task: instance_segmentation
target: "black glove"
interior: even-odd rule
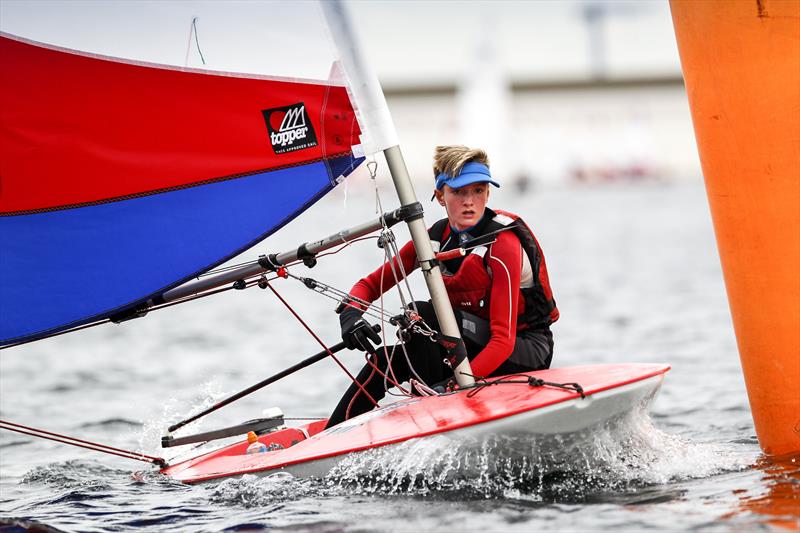
[[[371,325],[362,318],[363,312],[357,309],[348,306],[339,315],[342,334],[342,338],[347,348],[352,349],[358,349],[364,351],[374,351],[374,347],[370,342],[371,339],[377,346],[381,342],[381,338]]]

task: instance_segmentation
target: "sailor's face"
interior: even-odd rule
[[[489,196],[489,183],[473,183],[457,189],[454,189],[447,185],[443,186],[442,190],[436,190],[435,195],[440,204],[445,207],[450,225],[460,231],[464,230],[478,223],[483,216]]]

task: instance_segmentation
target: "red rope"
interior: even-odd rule
[[[365,354],[366,363],[372,368],[372,372],[365,381],[366,384],[371,381],[376,373],[378,374],[390,384],[394,387],[398,388],[401,392],[407,396],[411,396],[411,392],[403,388],[400,383],[397,382],[393,367],[390,363],[387,364],[387,371],[393,376],[391,377],[381,370],[377,363],[372,360],[373,356],[377,359],[378,355],[376,351],[369,354]],[[351,399],[348,405],[345,415],[346,420],[350,418],[350,411],[355,400],[358,395],[357,393]],[[384,348],[384,356],[389,360],[386,348]]]
[[[384,347],[384,354],[388,362],[387,369],[391,374],[392,378],[386,377],[386,379],[390,382],[404,394],[411,397],[411,392],[406,390],[398,383],[396,374],[395,374],[393,366],[391,363],[392,359],[395,357],[394,350],[396,350],[396,346],[392,352],[391,358],[388,354],[388,351]],[[408,362],[410,373],[416,376],[416,372],[414,372],[409,362]]]
[[[354,402],[359,395],[361,391],[357,391],[353,396],[347,406],[344,419],[347,420],[350,418],[350,413]],[[373,364],[373,369],[370,374],[365,381],[365,384],[370,382],[375,374],[376,367]],[[369,355],[367,355],[368,361],[369,359]]]
[[[365,395],[373,404],[376,408],[378,406],[378,402],[368,393],[364,387],[347,369],[316,334],[285,300],[279,294],[270,283],[266,284],[275,295],[303,326],[310,334],[339,366],[351,380]]]
[[[369,356],[367,356],[366,361],[375,370],[389,383],[394,387],[398,388],[403,394],[410,396],[410,391],[406,391],[398,382],[392,365],[391,364],[391,360],[394,356],[389,357],[386,348],[384,348],[384,355],[387,359],[387,370],[391,375],[391,377],[383,371],[373,362]],[[372,354],[377,356],[377,351]]]
[[[122,457],[156,464],[163,467],[166,467],[166,462],[163,458],[155,457],[94,442],[84,440],[36,428],[26,426],[6,421],[0,420],[0,429],[4,429],[65,444]]]

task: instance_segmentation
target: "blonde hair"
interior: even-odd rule
[[[465,164],[471,162],[475,162],[485,164],[488,168],[489,164],[488,157],[485,151],[481,149],[475,149],[460,145],[447,145],[435,147],[433,170],[434,178],[443,173],[450,177],[458,175]]]

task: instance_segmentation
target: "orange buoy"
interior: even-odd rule
[[[777,455],[800,452],[800,0],[741,0],[724,2],[683,0],[671,0],[670,4],[687,92],[740,356],[757,435],[764,453]]]

